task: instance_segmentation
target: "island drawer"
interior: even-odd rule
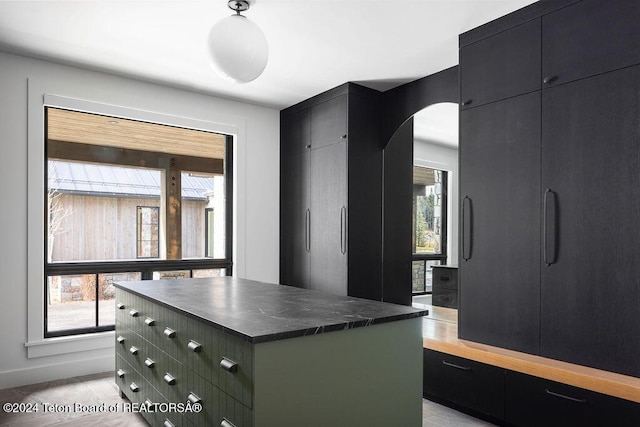
[[[115,300],[123,302],[127,309],[136,310],[137,316],[130,316],[128,312],[120,316],[124,321],[116,321],[116,338],[121,337],[126,341],[122,344],[116,343],[117,352],[134,367],[142,372],[148,371],[144,364],[145,359],[149,357],[158,359],[160,364],[165,356],[201,377],[251,409],[253,402],[253,346],[239,338],[223,332],[204,322],[118,289]],[[129,349],[133,346],[139,349],[138,354],[132,354]],[[160,382],[159,390],[165,393],[169,393]],[[158,374],[150,371],[151,376]]]

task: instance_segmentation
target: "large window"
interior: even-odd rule
[[[47,251],[45,270],[45,337],[51,337],[109,330],[114,329],[113,282],[165,278],[206,277],[231,274],[231,190],[232,138],[226,135],[54,108],[46,108],[46,217],[45,236]]]
[[[446,263],[447,255],[447,172],[426,167],[414,166],[413,171],[413,199],[412,244],[413,250],[412,273],[412,290],[414,294],[423,294],[432,292],[432,266]]]

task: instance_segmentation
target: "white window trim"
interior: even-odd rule
[[[28,156],[27,209],[27,340],[25,344],[28,358],[34,358],[114,347],[114,331],[55,338],[44,338],[44,266],[45,262],[44,231],[45,149],[44,151],[45,124],[44,107],[54,107],[111,116],[126,119],[134,119],[154,123],[220,133],[234,136],[233,193],[233,213],[234,217],[232,238],[234,242],[233,258],[234,262],[234,275],[242,277],[244,268],[244,232],[246,219],[244,197],[239,198],[237,194],[245,194],[244,187],[245,183],[238,173],[238,163],[245,164],[244,160],[246,155],[242,142],[246,140],[246,125],[244,117],[222,115],[220,122],[204,121],[176,115],[160,113],[65,96],[48,94],[42,81],[29,78],[28,83],[28,101],[27,152]]]

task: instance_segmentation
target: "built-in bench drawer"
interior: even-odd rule
[[[424,349],[423,396],[434,400],[456,405],[496,418],[502,419],[504,415],[504,370],[496,367],[431,350]]]
[[[523,427],[552,426],[578,426],[582,427],[595,426],[613,426],[620,427],[640,425],[640,404],[606,395],[524,374],[506,371],[505,404],[505,418],[507,422]]]

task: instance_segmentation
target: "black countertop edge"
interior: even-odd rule
[[[256,344],[263,343],[291,338],[315,335],[323,333],[357,328],[422,317],[429,314],[429,310],[418,309],[408,306],[402,306],[414,311],[397,314],[373,318],[368,318],[349,321],[340,321],[337,323],[311,327],[305,327],[298,329],[292,329],[271,333],[250,335],[241,331],[224,326],[202,316],[160,300],[154,298],[142,292],[127,287],[126,282],[123,284],[114,283],[115,287],[174,311],[187,316],[195,320],[205,323],[218,330],[241,339],[251,344]],[[352,297],[346,297],[344,298],[355,299]]]

